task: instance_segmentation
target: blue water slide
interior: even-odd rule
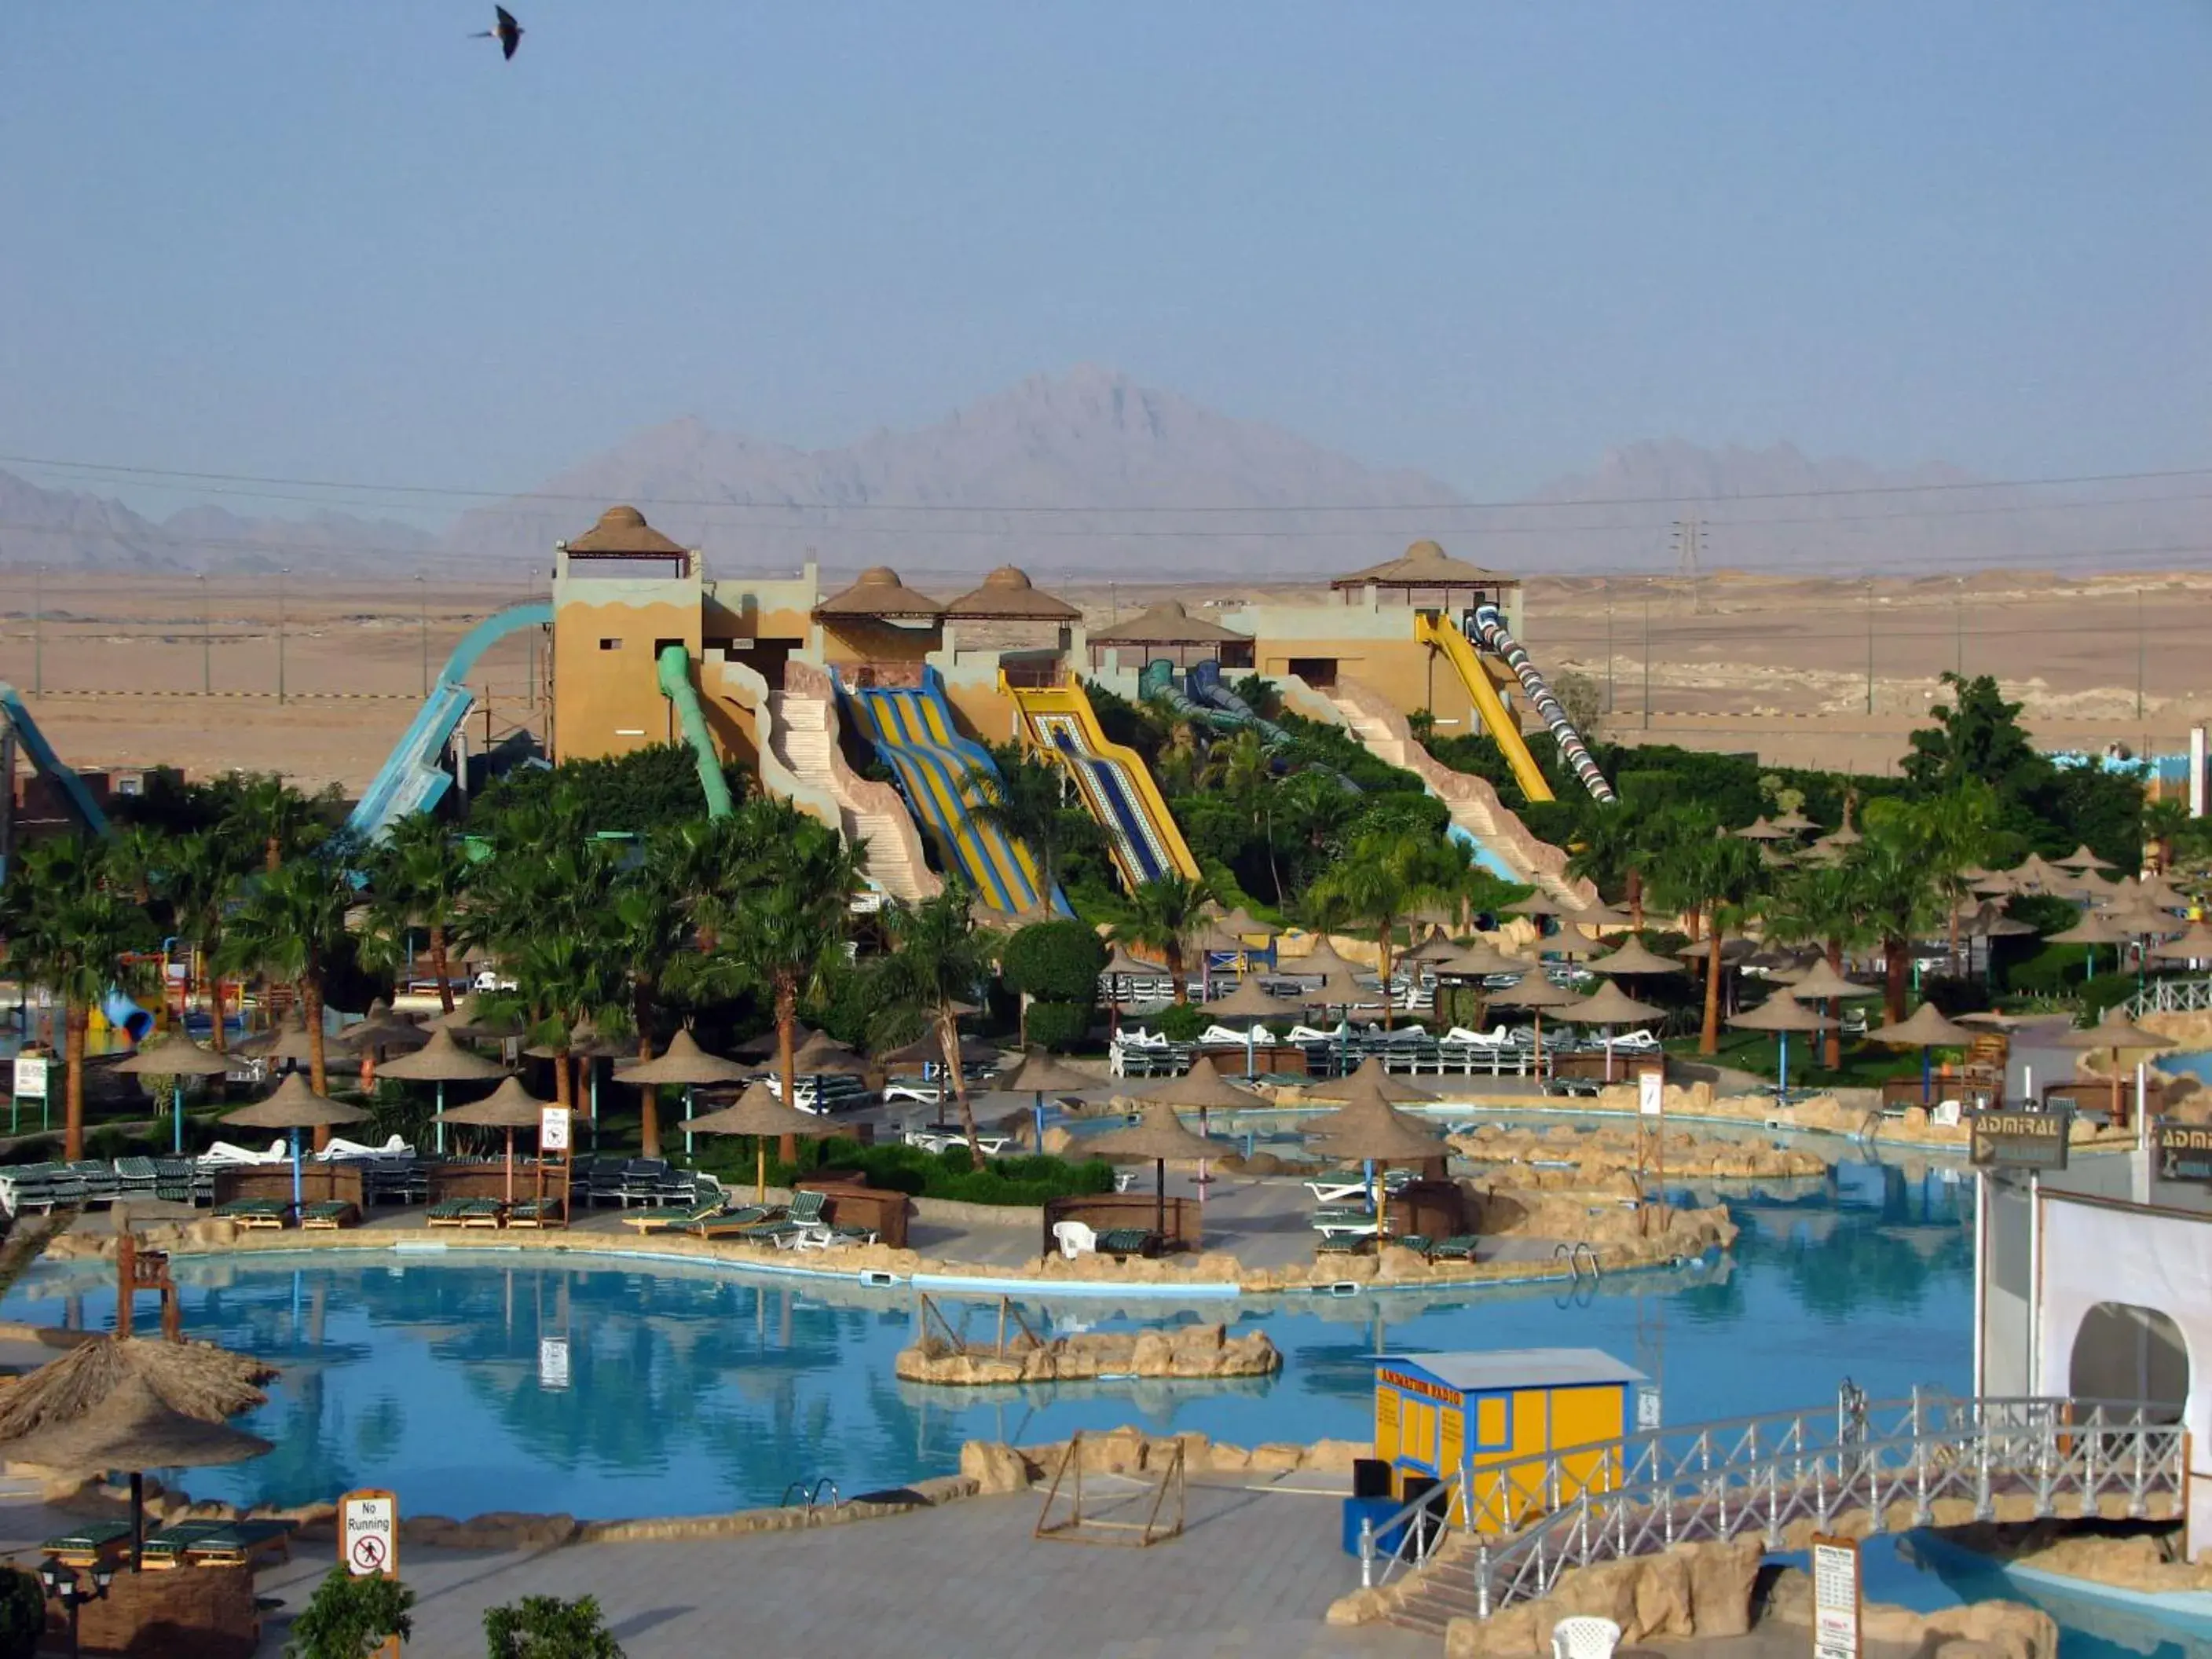
[[[1186,675],[1191,695],[1200,702],[1231,714],[1237,722],[1255,728],[1265,741],[1273,744],[1289,742],[1290,735],[1282,726],[1261,717],[1223,679],[1218,663],[1211,659],[1193,665]]]
[[[442,762],[446,748],[474,703],[474,694],[465,679],[483,653],[497,641],[526,628],[547,625],[552,620],[550,602],[537,601],[507,608],[478,623],[458,643],[441,670],[435,686],[348,818],[347,832],[367,842],[380,840],[398,819],[435,806],[453,781]]]
[[[0,683],[0,707],[36,771],[52,781],[59,787],[85,828],[95,835],[106,836],[110,827],[106,817],[81,778],[58,757],[13,686]]]
[[[1116,839],[1137,867],[1139,882],[1148,882],[1177,872],[1163,864],[1153,846],[1145,815],[1131,798],[1121,765],[1088,753],[1073,732],[1061,729],[1053,732],[1054,746],[1073,765],[1081,768],[1093,781],[1099,799],[1105,803],[1113,820]]]

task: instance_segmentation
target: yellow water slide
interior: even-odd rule
[[[1079,681],[1071,676],[1050,689],[1014,687],[1002,673],[1000,685],[1020,711],[1024,736],[1030,744],[1059,760],[1075,779],[1085,806],[1107,833],[1114,859],[1126,884],[1132,888],[1167,873],[1197,879],[1200,872],[1158,788],[1136,751],[1107,739]]]
[[[1533,801],[1552,801],[1556,796],[1480,659],[1475,647],[1448,617],[1424,611],[1415,614],[1415,638],[1440,650],[1455,668],[1484,723],[1506,757],[1527,799]]]

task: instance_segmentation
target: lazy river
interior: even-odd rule
[[[1678,1423],[1826,1403],[1846,1373],[1878,1399],[1929,1384],[1963,1392],[1969,1386],[1972,1188],[1954,1168],[1844,1164],[1828,1180],[1765,1184],[1729,1200],[1744,1229],[1734,1255],[1662,1273],[1610,1276],[1600,1285],[1266,1298],[1188,1307],[1103,1300],[1024,1304],[1040,1331],[1228,1317],[1266,1330],[1285,1356],[1281,1376],[1255,1383],[1121,1382],[979,1394],[897,1382],[890,1364],[915,1328],[915,1293],[688,1263],[499,1250],[184,1258],[174,1264],[190,1334],[268,1358],[284,1370],[267,1406],[240,1422],[277,1444],[259,1462],[183,1476],[193,1494],[254,1504],[302,1503],[362,1485],[398,1490],[412,1512],[544,1511],[596,1518],[702,1513],[778,1503],[791,1485],[830,1479],[845,1497],[953,1470],[963,1440],[1050,1441],[1081,1427],[1194,1430],[1240,1443],[1368,1436],[1376,1352],[1544,1346],[1595,1346],[1637,1365],[1660,1384],[1666,1420]],[[113,1317],[111,1269],[90,1263],[34,1267],[0,1304],[0,1317],[104,1328]],[[988,1338],[995,1306],[967,1308],[973,1335]]]

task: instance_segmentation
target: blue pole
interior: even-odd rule
[[[1036,1138],[1036,1152],[1042,1156],[1045,1151],[1043,1140],[1045,1125],[1044,1109],[1042,1090],[1033,1092],[1033,1109]]]
[[[1932,1099],[1932,1048],[1923,1047],[1923,1106]]]
[[[1789,1033],[1785,1030],[1779,1033],[1779,1062],[1778,1091],[1780,1097],[1786,1099],[1789,1051]]]
[[[289,1130],[293,1168],[293,1207],[296,1216],[301,1206],[302,1188],[300,1137],[299,1128],[295,1127]]]
[[[185,1097],[183,1079],[179,1075],[175,1083],[173,1106],[173,1152],[180,1157],[184,1150],[183,1122]]]
[[[688,1126],[694,1115],[694,1085],[686,1084],[684,1097],[684,1121],[687,1127],[684,1133],[684,1152],[687,1159],[693,1155],[693,1136]]]

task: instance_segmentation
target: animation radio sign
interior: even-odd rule
[[[1977,1114],[1972,1118],[1970,1164],[1976,1169],[2066,1170],[2072,1113],[1993,1110]]]
[[[2156,1178],[2162,1182],[2196,1185],[2212,1185],[2212,1127],[2161,1121],[2154,1129]]]

